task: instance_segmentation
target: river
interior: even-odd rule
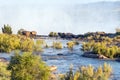
[[[80,66],[84,65],[88,65],[90,64],[96,68],[99,66],[104,64],[105,62],[110,64],[112,67],[113,71],[112,75],[111,80],[119,80],[120,76],[120,62],[115,61],[113,60],[109,60],[95,59],[83,57],[81,55],[83,54],[83,50],[82,52],[81,49],[80,50],[82,44],[81,44],[74,46],[74,47],[73,51],[71,51],[68,49],[66,47],[67,40],[56,40],[58,41],[62,42],[64,47],[65,48],[57,50],[52,48],[48,48],[44,49],[44,51],[45,52],[41,53],[40,54],[42,58],[46,63],[46,64],[52,66],[50,65],[54,65],[57,66],[57,70],[56,73],[67,73],[65,72],[69,71],[70,64],[71,65],[73,65],[73,70],[76,71]],[[2,53],[1,55],[0,53],[0,57],[4,57],[8,59],[10,59],[10,56],[13,54],[6,54]],[[45,41],[50,45],[51,45],[53,41],[56,41],[54,40],[47,40]],[[62,54],[63,55],[58,55],[58,54]]]

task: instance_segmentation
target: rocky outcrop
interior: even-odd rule
[[[21,34],[26,36],[27,37],[35,37],[37,33],[36,31],[22,31]]]
[[[84,52],[84,54],[82,56],[90,58],[94,58],[103,59],[109,59],[107,57],[103,55],[95,54],[92,52]]]

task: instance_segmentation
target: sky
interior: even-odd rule
[[[19,4],[21,5],[26,4],[71,4],[82,3],[80,4],[85,3],[97,2],[102,1],[120,1],[118,0],[0,0],[0,3],[3,3],[0,5],[6,5],[4,4],[8,5]]]
[[[86,4],[96,2],[105,1],[109,1],[113,2],[116,1],[120,1],[120,0],[0,0],[0,28],[3,27],[4,24],[8,24],[12,27],[13,31],[13,33],[16,33],[18,30],[19,29],[23,28],[24,29],[32,31],[32,30],[37,31],[38,34],[47,34],[52,31],[61,32],[70,32],[76,34],[85,33],[89,31],[103,31],[101,30],[108,32],[114,32],[113,27],[118,25],[118,23],[112,24],[111,28],[108,29],[108,25],[104,27],[97,27],[98,23],[95,23],[90,20],[88,20],[90,16],[91,19],[91,15],[87,17],[85,15],[85,19],[84,16],[81,20],[78,18],[81,18],[83,14],[83,12],[81,13],[75,13],[76,11],[80,9],[76,9],[76,5],[81,4]],[[86,25],[86,20],[89,23],[87,24]],[[72,30],[74,29],[78,29],[76,31]],[[110,17],[111,20],[114,17]],[[92,26],[94,26],[93,28],[89,28]],[[90,13],[86,14],[89,15],[89,14]],[[76,14],[77,16],[77,17],[75,16]],[[77,15],[80,14],[82,15]],[[94,17],[97,18],[99,17]],[[102,25],[104,25],[103,23]]]

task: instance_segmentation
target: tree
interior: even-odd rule
[[[32,54],[33,53],[26,52],[25,51],[22,55],[17,53],[12,57],[11,58],[10,65],[9,63],[8,69],[11,70],[11,80],[47,80],[49,79],[49,75],[50,73],[49,69],[46,64],[42,61],[40,57]]]
[[[8,34],[12,34],[12,30],[11,26],[7,24],[8,25],[4,25],[3,29],[2,27],[2,32]]]
[[[18,34],[22,35],[22,32],[26,30],[23,29],[19,29],[17,33]]]
[[[50,32],[49,35],[51,37],[58,37],[58,33],[54,32]]]

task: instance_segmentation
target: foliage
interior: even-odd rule
[[[91,51],[93,49],[94,41],[93,42],[87,43],[83,42],[82,49],[80,50],[87,51]]]
[[[2,32],[8,34],[12,34],[12,30],[11,26],[7,24],[8,25],[4,25],[3,29],[2,27]]]
[[[42,49],[45,45],[46,47],[46,44],[44,40],[36,40],[34,44],[34,51],[40,52],[44,50]]]
[[[28,38],[27,38],[23,40],[21,40],[20,45],[20,50],[27,52],[28,50],[29,52],[33,51],[33,47],[34,43],[32,39]]]
[[[70,42],[67,42],[67,45],[68,49],[72,50],[74,45],[76,44],[72,41],[68,41]]]
[[[73,73],[72,69],[69,69],[71,70],[62,77],[61,78],[60,80],[108,80],[112,72],[112,69],[110,65],[106,63],[105,62],[103,66],[104,67],[100,66],[96,69],[94,69],[94,67],[90,65],[88,66],[81,66],[79,70],[77,70],[73,75]]]
[[[7,70],[7,64],[4,62],[0,62],[0,80],[10,80],[10,72],[11,71]]]
[[[50,72],[48,66],[46,66],[46,64],[42,61],[40,57],[32,54],[33,53],[27,52],[25,52],[21,54],[17,53],[12,57],[11,58],[10,65],[9,63],[8,69],[11,70],[11,80],[48,80]]]
[[[4,34],[0,34],[0,43],[1,47],[0,45],[0,51],[7,52],[11,52],[13,50],[21,48],[20,47],[20,39],[15,35],[10,35]]]
[[[63,47],[61,42],[53,42],[53,48],[58,49],[62,49]]]
[[[28,38],[27,38],[24,36],[15,35],[11,34],[13,35],[4,34],[0,34],[0,43],[1,47],[0,45],[0,51],[4,52],[8,52],[8,53],[14,50],[18,49],[24,51],[33,51],[33,47],[34,43],[32,39]]]
[[[49,35],[51,37],[58,37],[58,33],[54,32],[50,32]]]
[[[77,41],[73,41],[74,45],[79,45],[79,42]]]
[[[22,35],[22,32],[26,30],[23,29],[19,29],[17,33],[17,34]]]
[[[86,42],[88,43],[83,43],[82,48],[83,51],[90,51],[96,54],[103,55],[109,58],[113,58],[118,57],[120,56],[120,48],[118,46],[112,45],[112,46],[107,44],[106,42]]]

